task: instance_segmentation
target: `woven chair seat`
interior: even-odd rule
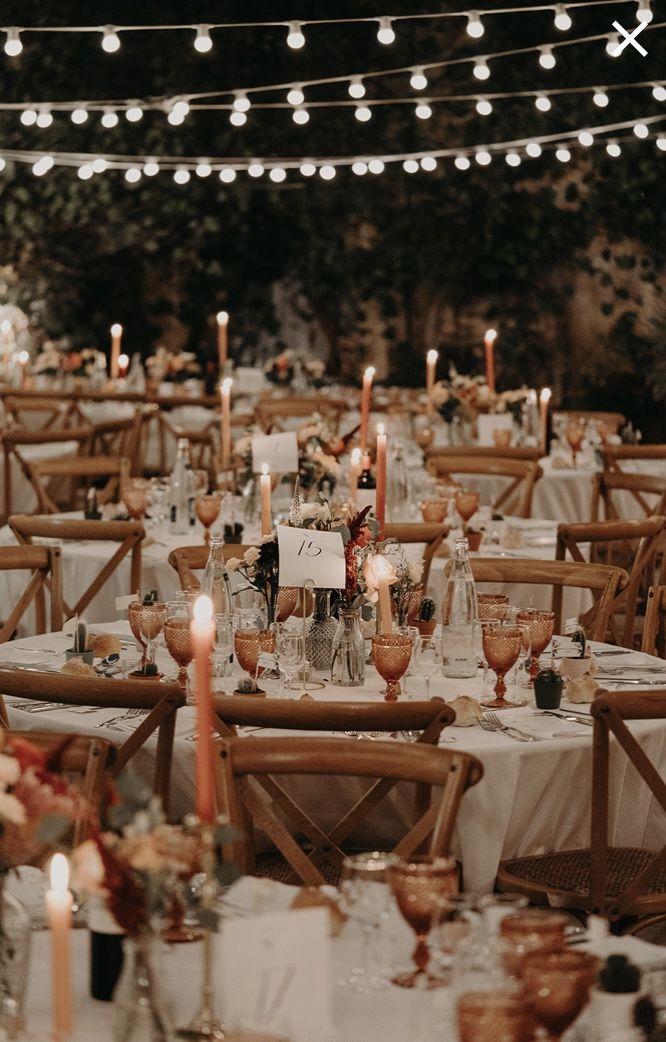
[[[536,857],[518,858],[502,862],[501,869],[503,875],[513,875],[519,883],[541,887],[548,890],[584,896],[590,893],[590,850],[572,850]],[[623,892],[638,873],[651,863],[656,855],[654,851],[629,847],[617,847],[608,849],[608,877],[606,889],[606,897],[615,897]],[[646,892],[652,894],[666,893],[666,869],[656,879]]]
[[[256,876],[266,878],[286,884],[300,885],[300,881],[287,860],[276,851],[258,854],[256,858]],[[319,864],[319,869],[327,884],[337,886],[340,881],[340,869],[328,863]]]

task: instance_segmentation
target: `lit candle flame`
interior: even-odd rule
[[[217,313],[216,319],[219,326],[223,326],[227,325],[229,320],[229,314],[225,311],[221,311]]]
[[[546,403],[550,401],[552,394],[551,388],[546,387],[541,390],[540,396],[540,400],[542,403]]]
[[[118,363],[119,367],[128,367],[130,360],[128,354],[123,353],[118,356]]]
[[[372,366],[368,366],[370,367],[367,367],[364,374],[366,378],[370,380],[374,377],[375,373],[375,368]]]
[[[494,329],[489,329],[486,331],[485,338],[486,340],[493,341],[497,338],[497,331]]]
[[[437,362],[438,358],[438,351],[432,349],[427,352],[426,358],[428,363],[433,364]]]
[[[225,391],[230,393],[233,382],[232,378],[228,377],[222,381],[221,387],[221,391]]]
[[[110,333],[114,337],[120,337],[123,332],[123,326],[119,323],[114,323],[111,327]]]
[[[268,463],[263,463],[262,466],[261,471],[262,475],[268,475],[270,472]]]
[[[194,600],[193,611],[193,619],[197,627],[209,624],[213,616],[213,606],[211,598],[206,595],[201,595]]]
[[[27,365],[29,358],[29,354],[27,350],[22,350],[18,355],[18,361],[21,366]]]
[[[360,464],[361,460],[362,453],[360,448],[354,448],[351,453],[351,462],[354,464]]]
[[[377,426],[377,436],[381,436],[385,435],[385,427],[383,423],[379,423]]]
[[[69,867],[67,859],[63,853],[55,853],[51,860],[50,867],[50,885],[52,890],[60,894],[66,893],[69,885]]]

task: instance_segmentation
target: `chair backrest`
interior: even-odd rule
[[[477,458],[481,459],[492,458],[524,460],[538,462],[542,455],[540,447],[520,446],[499,447],[494,446],[477,446],[439,447],[430,449],[425,453],[426,466],[430,459],[440,458],[445,461],[452,456],[457,457],[463,456],[472,459]]]
[[[594,914],[602,914],[613,921],[625,916],[646,916],[653,912],[663,913],[664,895],[660,886],[654,894],[650,894],[651,884],[664,873],[666,866],[666,845],[662,847],[648,863],[627,864],[626,880],[620,893],[608,895],[609,834],[610,822],[615,819],[611,809],[612,794],[610,783],[610,739],[612,735],[650,791],[653,801],[666,813],[666,783],[663,779],[661,765],[653,763],[637,739],[625,725],[628,720],[666,720],[666,693],[658,690],[609,692],[601,690],[590,707],[594,722],[593,741],[591,838],[590,843],[591,858],[590,909]],[[620,754],[613,749],[613,757]]]
[[[80,677],[59,673],[0,669],[0,713],[6,724],[7,714],[3,699],[19,698],[77,706],[95,706],[122,711],[133,709],[146,710],[146,714],[139,719],[135,730],[117,745],[111,773],[116,776],[156,732],[154,790],[168,807],[173,746],[177,710],[186,703],[185,695],[177,683],[163,683],[144,680],[120,680],[95,677]],[[110,730],[114,740],[117,732]]]
[[[19,543],[29,545],[36,539],[60,541],[98,541],[118,544],[116,551],[109,550],[109,556],[94,579],[85,590],[81,591],[75,603],[71,606],[63,599],[63,607],[67,618],[82,614],[125,558],[130,556],[130,575],[128,593],[134,593],[141,588],[141,545],[145,535],[144,527],[136,521],[120,521],[70,520],[47,515],[31,515],[22,514],[10,516],[8,523]]]
[[[634,511],[638,507],[641,513],[647,517],[666,514],[666,473],[662,476],[637,473],[626,473],[619,469],[610,468],[596,474],[594,479],[591,514],[592,521],[597,521],[603,518],[607,520],[623,520],[628,514],[627,502]]]
[[[220,743],[217,777],[219,810],[228,816],[232,825],[247,826],[248,816],[259,831],[266,835],[288,862],[295,876],[307,885],[319,885],[325,880],[319,867],[327,863],[338,870],[345,855],[339,840],[348,834],[346,813],[332,829],[323,829],[275,777],[279,775],[308,776],[343,776],[411,782],[428,790],[428,799],[418,803],[413,824],[395,847],[395,852],[403,856],[411,855],[429,840],[428,849],[433,854],[448,853],[460,801],[465,791],[482,777],[483,769],[478,760],[469,754],[420,744],[345,741],[341,738],[319,738],[301,736],[278,738],[229,738]],[[284,816],[313,849],[310,857],[298,844],[284,821]],[[247,843],[237,846],[232,855],[248,865]],[[441,790],[440,798],[430,799],[432,786]],[[264,782],[263,788],[256,784],[258,777]],[[309,785],[301,790],[307,796]]]
[[[5,397],[4,403],[8,419],[13,426],[23,429],[40,430],[49,430],[67,428],[71,422],[81,423],[85,421],[75,400],[71,399],[25,396],[18,394]]]
[[[384,536],[387,540],[392,538],[403,544],[425,544],[423,555],[423,567],[421,580],[423,591],[427,591],[430,571],[433,558],[449,532],[449,525],[430,523],[387,523],[384,529]]]
[[[470,562],[476,583],[514,583],[557,587],[587,589],[592,593],[595,608],[588,619],[587,635],[590,640],[604,640],[614,599],[618,591],[625,588],[629,575],[622,569],[608,565],[555,561],[536,561],[530,558],[520,559],[471,557]],[[561,613],[555,617],[555,633],[561,633],[562,622]],[[556,603],[551,606],[556,611]]]
[[[72,843],[72,850],[96,829],[96,819],[101,818],[106,794],[106,782],[115,758],[115,749],[106,739],[90,736],[74,735],[51,731],[10,731],[5,734],[5,748],[10,747],[14,736],[27,740],[43,752],[47,759],[57,753],[60,770],[79,791],[93,815],[83,813],[75,822]]]
[[[349,409],[349,404],[343,400],[336,400],[323,396],[316,396],[300,397],[291,396],[282,399],[276,398],[265,398],[257,402],[255,406],[255,417],[257,422],[266,433],[271,433],[273,428],[279,421],[300,418],[304,420],[317,414],[321,415],[332,425],[334,432],[337,432],[342,415]]]
[[[601,452],[605,469],[622,469],[621,465],[637,461],[666,460],[666,443],[646,443],[648,444],[620,445],[607,445],[602,448]]]
[[[662,658],[666,657],[666,585],[650,586],[647,598],[641,650],[651,655],[656,655]]]
[[[28,475],[37,495],[39,510],[45,513],[58,513],[63,507],[74,508],[77,490],[99,480],[106,478],[106,483],[97,490],[98,503],[103,504],[118,496],[123,483],[129,478],[131,467],[130,459],[126,457],[108,457],[104,455],[91,456],[57,457],[33,461],[26,461]],[[63,495],[63,488],[69,484],[69,491],[60,503],[53,498],[56,494],[59,500]],[[51,488],[52,483],[57,485],[57,490]]]
[[[33,601],[35,605],[35,619],[34,634],[46,633],[45,587],[50,590],[50,603],[49,632],[60,631],[63,621],[62,566],[60,546],[43,546],[0,546],[0,572],[28,570],[32,573],[22,593],[0,625],[0,642],[4,642],[12,639],[20,622]]]
[[[29,481],[31,481],[28,463],[36,456],[30,451],[33,446],[43,446],[51,453],[53,446],[67,442],[75,442],[75,455],[84,455],[89,447],[93,428],[89,425],[53,430],[33,430],[13,429],[3,431],[2,438],[4,461],[3,490],[4,495],[3,516],[6,519],[12,511],[12,464],[14,460]]]
[[[556,425],[560,420],[565,422],[588,421],[594,421],[604,425],[609,434],[617,434],[624,425],[626,421],[625,415],[615,412],[572,409],[558,409],[553,410],[553,424]]]
[[[168,562],[177,571],[182,590],[199,589],[200,585],[200,578],[193,573],[204,570],[209,554],[209,547],[205,545],[199,546],[186,546],[173,549],[168,555]],[[249,545],[231,544],[225,544],[222,549],[225,561],[235,558],[242,558],[244,554],[250,547]]]
[[[527,518],[531,515],[532,500],[535,482],[544,474],[541,468],[534,460],[510,458],[506,456],[473,455],[462,452],[448,455],[433,454],[428,457],[426,465],[428,470],[436,476],[467,475],[487,475],[508,478],[508,484],[495,499],[492,505],[494,510],[501,510],[514,516]]]
[[[167,414],[159,413],[160,436],[164,443],[168,437],[172,443],[180,438],[186,438],[189,444],[190,460],[193,468],[206,470],[209,476],[209,482],[214,486],[216,482],[217,470],[217,459],[219,452],[219,425],[216,421],[214,414],[210,409],[211,420],[199,429],[188,429],[171,422]],[[166,457],[166,445],[164,445],[164,452]]]
[[[614,564],[628,571],[629,579],[625,588],[615,596],[611,611],[610,626],[613,640],[628,648],[633,645],[635,620],[641,594],[645,595],[655,579],[657,559],[661,555],[660,572],[664,569],[663,551],[665,547],[664,533],[666,528],[666,517],[660,516],[641,520],[611,521],[577,524],[559,524],[557,532],[556,560],[565,560],[568,552],[574,561],[586,562],[580,546],[590,544],[589,562]],[[562,588],[554,588],[554,596],[561,613]],[[624,618],[616,621],[614,617],[620,611]]]

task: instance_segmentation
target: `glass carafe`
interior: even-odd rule
[[[331,591],[327,589],[320,589],[315,591],[315,600],[313,613],[306,639],[306,657],[314,670],[329,671],[331,667],[333,648],[333,644],[337,629],[337,623],[330,613],[330,605]]]
[[[331,676],[332,682],[344,687],[363,685],[365,677],[365,646],[360,617],[360,608],[351,610],[340,608],[338,627],[333,640],[333,652],[331,670]]]

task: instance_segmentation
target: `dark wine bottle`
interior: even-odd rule
[[[88,916],[88,924],[90,935],[90,992],[92,997],[101,1001],[111,1001],[123,964],[123,933],[102,902],[93,899]]]
[[[356,495],[356,507],[359,512],[365,508],[370,506],[370,512],[374,514],[376,507],[376,482],[370,468],[371,462],[369,454],[365,454],[362,461],[362,471],[359,477]]]

